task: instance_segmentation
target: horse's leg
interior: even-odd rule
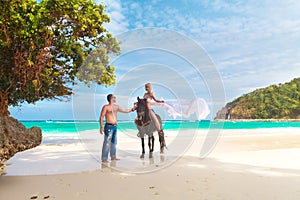
[[[164,149],[166,146],[165,142],[164,133],[162,129],[159,133],[159,137],[160,147],[160,153],[163,154],[164,153]]]
[[[156,123],[154,123],[154,124],[159,136],[160,148],[160,153],[164,153],[164,148],[166,148],[165,140],[164,136],[164,132],[162,126],[162,121],[159,115],[156,115]]]
[[[149,152],[151,152],[151,138],[152,137],[148,136],[148,142]]]
[[[140,158],[144,158],[145,150],[144,138],[141,138],[142,148],[142,153],[140,157]]]
[[[156,137],[152,136],[152,144],[151,151],[154,152],[154,146],[155,142],[154,144],[155,138]]]
[[[153,153],[152,146],[151,142],[152,144],[152,140],[153,136],[149,136],[148,139],[149,153],[149,158],[153,158]]]

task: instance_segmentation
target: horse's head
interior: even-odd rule
[[[137,121],[138,125],[144,125],[145,121],[145,118],[148,114],[147,99],[145,99],[137,97],[137,106],[136,104],[137,108],[136,110],[137,112]]]
[[[147,108],[147,99],[142,99],[138,97],[137,98],[137,111],[138,119],[140,119],[143,115],[144,117],[145,112]]]

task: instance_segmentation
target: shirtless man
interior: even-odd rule
[[[110,151],[110,154],[111,160],[119,160],[116,156],[117,133],[117,113],[120,112],[125,113],[129,113],[135,110],[135,106],[131,109],[126,110],[115,104],[116,102],[116,98],[113,94],[109,94],[108,96],[107,94],[107,100],[109,103],[103,106],[102,109],[100,117],[100,133],[103,134],[104,132],[104,140],[102,150],[102,158],[101,158],[103,163],[108,163],[108,155]],[[103,126],[103,122],[105,116],[106,121],[105,126]]]

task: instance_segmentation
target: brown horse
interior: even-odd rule
[[[164,153],[164,150],[166,147],[163,129],[162,128],[162,121],[159,115],[155,114],[159,122],[161,127],[161,131],[157,130],[156,129],[154,123],[151,119],[149,114],[149,110],[147,106],[147,99],[140,99],[138,96],[137,101],[138,99],[137,106],[137,118],[135,121],[136,126],[139,132],[137,136],[141,138],[142,148],[142,153],[140,157],[140,158],[144,158],[145,153],[145,149],[144,138],[146,134],[148,137],[149,154],[149,158],[153,158],[154,144],[155,139],[153,134],[156,130],[159,134],[160,149],[160,153]]]

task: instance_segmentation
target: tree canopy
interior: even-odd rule
[[[296,78],[290,82],[283,84],[276,85],[272,85],[268,87],[256,90],[250,93],[244,95],[227,104],[225,108],[227,109],[227,117],[230,113],[230,119],[300,119],[300,78]]]
[[[72,94],[72,89],[70,85],[75,84],[78,80],[84,82],[89,85],[92,82],[99,84],[111,85],[115,83],[114,66],[109,65],[109,54],[119,54],[119,43],[103,26],[104,23],[109,23],[110,19],[105,12],[105,6],[101,4],[97,4],[91,0],[0,0],[1,7],[0,8],[0,113],[4,114],[8,113],[8,105],[16,106],[25,101],[29,103],[33,103],[39,100],[61,98]]]

